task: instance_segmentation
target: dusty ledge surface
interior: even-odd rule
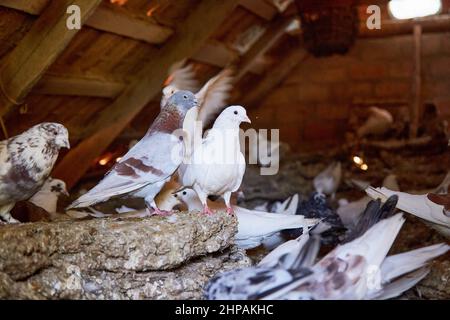
[[[250,261],[243,252],[233,247],[234,235],[237,231],[237,220],[223,212],[207,217],[196,212],[188,213],[180,213],[168,217],[130,218],[124,219],[110,218],[0,226],[0,298],[26,298],[43,299],[50,298],[83,299],[199,299],[202,295],[202,288],[208,279],[220,271],[249,265]]]

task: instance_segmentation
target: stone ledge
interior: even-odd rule
[[[208,216],[194,213],[178,213],[168,217],[133,218],[121,219],[114,218],[92,219],[46,223],[31,223],[19,225],[9,225],[0,227],[0,298],[16,298],[115,299],[151,299],[200,298],[202,286],[210,277],[224,269],[249,265],[249,260],[242,251],[227,248],[233,245],[234,235],[237,231],[237,220],[223,212]]]

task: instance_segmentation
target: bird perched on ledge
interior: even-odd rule
[[[193,150],[188,162],[181,165],[179,171],[180,182],[183,186],[193,188],[198,195],[204,207],[204,213],[209,214],[213,212],[208,208],[207,199],[208,195],[223,195],[226,205],[228,214],[232,214],[233,210],[230,203],[231,194],[239,189],[245,170],[246,165],[245,158],[242,153],[240,147],[239,127],[242,122],[251,122],[247,115],[246,110],[241,106],[230,106],[223,111],[216,120],[211,130],[209,130],[205,138],[199,143],[194,143]]]
[[[245,249],[255,248],[264,243],[265,240],[282,230],[289,229],[302,229],[305,233],[319,222],[319,219],[308,219],[300,215],[288,214],[287,212],[273,213],[251,210],[238,206],[234,205],[233,209],[238,220],[238,232],[235,238],[237,244],[240,248]],[[202,211],[202,204],[194,190],[186,188],[173,193],[173,196],[187,206],[189,211]],[[208,206],[215,210],[225,210],[226,208],[223,204],[216,202],[208,201]],[[171,202],[168,198],[165,202]]]
[[[58,157],[60,148],[70,148],[67,129],[61,124],[48,122],[39,124],[19,135],[0,142],[0,218],[10,223],[19,222],[9,214],[16,202],[28,200],[41,188],[49,176]]]
[[[113,197],[120,196],[140,197],[144,198],[149,213],[151,209],[157,214],[168,214],[158,209],[154,199],[182,162],[184,154],[184,145],[180,136],[175,136],[174,132],[181,129],[187,112],[192,108],[197,106],[197,100],[192,92],[186,91],[179,91],[171,96],[143,138],[123,156],[121,160],[113,166],[102,181],[87,193],[70,205],[68,209],[91,206],[98,203],[106,201]]]

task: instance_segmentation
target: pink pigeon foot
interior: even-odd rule
[[[159,208],[154,208],[154,214],[161,216],[170,216],[172,213],[172,211],[163,210],[157,209]]]
[[[211,212],[211,210],[206,204],[204,207],[203,213],[207,215],[212,215],[214,214],[212,210]]]
[[[234,216],[235,215],[234,211],[232,207],[227,207],[227,208],[226,212],[230,215]]]

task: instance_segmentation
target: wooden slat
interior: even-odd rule
[[[106,110],[99,115],[98,121],[88,128],[86,133],[89,137],[72,149],[55,169],[53,175],[65,180],[69,187],[74,186],[90,167],[93,160],[103,153],[105,149],[109,146],[135,116],[145,107],[148,102],[160,92],[162,84],[166,77],[167,71],[174,62],[193,55],[231,12],[237,4],[238,0],[203,0],[193,11],[182,25],[177,28],[178,32],[169,40],[167,44],[158,51],[141,71],[138,76]]]
[[[308,56],[307,52],[300,47],[290,49],[290,50],[282,60],[271,68],[262,79],[258,82],[254,88],[243,94],[240,100],[243,106],[250,108],[256,106],[263,99],[287,77],[298,64]]]
[[[241,59],[237,68],[238,71],[235,77],[236,81],[237,81],[249,71],[253,67],[254,63],[268,51],[274,44],[286,31],[287,26],[291,23],[292,19],[279,16],[269,25],[264,33]]]
[[[450,14],[443,14],[441,15],[431,16],[427,17],[407,20],[384,20],[381,25],[381,29],[370,30],[363,24],[361,25],[359,33],[359,37],[367,38],[372,37],[384,37],[395,36],[413,33],[413,29],[415,25],[420,25],[423,33],[434,32],[446,32],[450,31]]]
[[[163,43],[173,34],[173,30],[167,27],[157,24],[151,19],[145,16],[137,16],[123,8],[116,5],[109,5],[103,2],[92,15],[90,19],[84,24],[96,29],[147,42],[153,44],[159,44]],[[30,14],[37,15],[41,14],[49,2],[49,0],[0,0],[0,6],[4,6],[26,12]]]
[[[192,59],[200,62],[210,64],[214,66],[225,67],[234,61],[238,59],[238,54],[235,50],[230,49],[221,43],[207,43],[191,57]]]
[[[81,10],[81,17],[82,23],[88,18],[99,4],[102,0],[63,0],[59,1],[53,1],[44,12],[34,23],[30,30],[3,62],[1,69],[0,76],[1,91],[0,98],[0,116],[5,114],[14,106],[20,104],[25,97],[63,50],[78,31],[79,30],[68,30],[66,24],[67,16],[67,7],[73,4],[78,5]]]
[[[263,0],[240,0],[240,5],[242,6],[253,13],[267,20],[272,20],[273,18],[277,13],[277,8]]]
[[[48,4],[50,0],[0,0],[0,6],[2,6],[22,11],[34,15],[39,15]]]
[[[173,33],[171,29],[150,21],[149,17],[141,17],[135,16],[123,8],[116,5],[101,5],[86,23],[86,25],[96,29],[109,32],[154,44],[160,44],[165,42]]]
[[[120,82],[104,79],[100,79],[83,77],[78,77],[71,75],[65,76],[59,75],[45,74],[33,90],[33,92],[38,94],[55,95],[64,95],[83,96],[96,97],[113,98],[118,96],[122,92],[125,87],[125,84]]]

